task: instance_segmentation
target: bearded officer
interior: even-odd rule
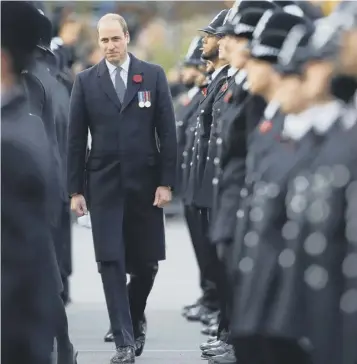
[[[209,214],[208,207],[203,204],[199,207],[196,203],[197,195],[199,191],[202,180],[202,175],[206,161],[210,127],[212,123],[212,106],[216,95],[225,80],[227,74],[228,66],[226,61],[219,59],[219,52],[217,28],[222,25],[229,10],[223,10],[214,18],[208,26],[202,29],[204,33],[202,58],[210,62],[214,70],[211,77],[211,81],[203,98],[199,105],[196,116],[197,118],[192,158],[190,162],[190,171],[185,193],[185,199],[186,203],[196,209],[200,217],[200,238],[204,247],[206,258],[204,270],[206,277],[217,287],[217,278],[215,274],[216,268],[216,261],[211,253],[207,235],[209,223]],[[195,307],[186,313],[187,318],[194,321],[203,320],[208,324],[211,318],[217,318],[218,312],[218,301],[214,305],[206,306],[202,304]]]

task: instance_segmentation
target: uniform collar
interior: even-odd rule
[[[283,137],[295,140],[299,140],[303,137],[313,128],[313,124],[312,119],[310,116],[312,107],[298,114],[290,114],[285,117],[284,121],[284,125],[282,133]]]
[[[343,107],[341,102],[337,101],[332,101],[322,105],[315,105],[298,114],[290,114],[286,116],[284,123],[283,136],[296,140],[300,139],[312,129],[314,129],[317,134],[325,134],[338,119],[342,112]]]
[[[231,66],[228,70],[227,75],[229,77],[231,77],[237,73],[238,71],[236,68],[232,67]]]
[[[191,101],[192,99],[199,91],[199,87],[195,86],[194,87],[190,89],[187,93],[187,97],[188,96]]]
[[[122,69],[128,73],[129,73],[130,59],[130,57],[128,53],[126,59],[121,66]],[[105,61],[105,62],[108,68],[109,74],[111,74],[116,71],[117,67],[106,60]]]
[[[315,106],[311,108],[311,116],[313,124],[314,130],[319,134],[325,134],[339,118],[342,114],[343,106],[342,102],[338,101],[339,100],[335,100],[324,104]]]
[[[227,67],[227,65],[225,65],[217,69],[212,73],[211,77],[211,81],[213,81],[223,69]]]

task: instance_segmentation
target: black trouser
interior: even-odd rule
[[[217,288],[217,292],[219,304],[220,314],[220,323],[219,327],[218,334],[223,330],[229,331],[229,314],[228,310],[230,299],[230,294],[231,290],[229,286],[229,283],[225,267],[224,262],[220,261],[218,257],[216,245],[212,244],[209,239],[210,213],[210,209],[201,209],[201,216],[202,230],[206,240],[206,245],[208,253],[208,259],[206,267],[205,266],[206,271],[205,275],[210,280],[214,282]]]
[[[203,233],[201,210],[194,206],[184,205],[184,214],[197,261],[200,273],[200,286],[203,292],[202,303],[208,307],[212,308],[216,308],[218,299],[216,286],[215,282],[209,279],[207,275],[209,260],[209,254],[207,246],[207,240]]]
[[[276,338],[265,338],[261,336],[255,335],[256,336],[246,337],[234,340],[234,346],[238,364],[312,364],[311,360],[308,355],[295,341],[286,339]]]
[[[126,277],[125,264],[122,262],[103,262],[98,264],[99,271],[101,274],[104,290],[110,321],[115,343],[117,347],[128,346],[134,346],[134,343],[139,323],[143,318],[148,296],[150,294],[158,269],[158,263],[146,263],[132,269],[130,283],[126,286]]]

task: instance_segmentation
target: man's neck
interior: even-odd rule
[[[128,59],[128,53],[126,53],[121,60],[117,61],[111,62],[107,60],[109,63],[116,67],[122,66],[124,62]]]
[[[227,61],[218,59],[217,61],[213,62],[212,61],[215,70],[217,70],[224,66],[228,65]]]

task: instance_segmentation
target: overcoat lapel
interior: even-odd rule
[[[140,66],[141,64],[140,60],[139,60],[130,53],[130,63],[127,84],[127,89],[124,97],[123,104],[121,104],[109,74],[108,68],[106,64],[104,58],[98,65],[98,73],[99,83],[103,91],[118,108],[120,112],[123,112],[125,108],[129,105],[132,100],[137,93],[139,91],[143,81],[139,83],[134,82],[134,75],[141,75],[143,80],[144,78],[143,72]]]

